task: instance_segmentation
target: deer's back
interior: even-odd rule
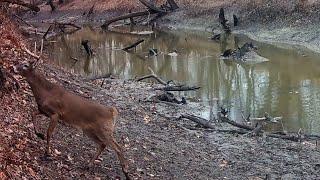
[[[114,121],[118,113],[115,107],[109,107],[105,106],[93,101],[79,96],[69,92],[65,92],[61,101],[62,106],[60,112],[60,119],[72,125],[82,129],[101,128],[108,128],[113,131],[114,125]]]

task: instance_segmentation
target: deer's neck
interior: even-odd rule
[[[37,73],[37,72],[33,72],[26,75],[26,79],[30,86],[33,92],[35,97],[36,97],[42,94],[42,92],[47,91],[49,91],[53,89],[55,85],[47,80],[48,79],[45,79],[43,75]]]

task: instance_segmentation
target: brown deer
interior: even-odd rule
[[[113,149],[114,149],[118,157],[124,173],[127,179],[130,179],[128,172],[128,165],[123,154],[122,149],[116,141],[114,137],[115,122],[118,112],[115,107],[107,107],[93,101],[86,99],[67,91],[62,87],[49,81],[41,74],[35,71],[35,62],[30,63],[26,62],[13,67],[15,72],[25,77],[31,88],[38,106],[38,111],[33,114],[33,118],[38,114],[42,114],[51,119],[47,133],[47,142],[46,153],[50,155],[50,139],[59,119],[68,124],[78,129],[80,129],[91,139],[98,145],[97,153],[96,154],[91,162],[92,163],[96,160],[108,144]]]

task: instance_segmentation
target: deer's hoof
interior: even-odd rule
[[[45,153],[44,155],[39,158],[43,161],[52,161],[52,158],[50,154]]]

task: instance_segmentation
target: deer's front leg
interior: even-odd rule
[[[42,138],[40,139],[45,140],[45,138],[44,134],[41,133],[37,130],[36,123],[37,125],[36,121],[36,117],[41,114],[38,109],[37,109],[33,111],[31,117],[32,122],[34,130],[34,134],[35,133],[37,137]]]
[[[50,122],[49,127],[47,131],[47,147],[46,152],[48,156],[50,153],[50,139],[55,128],[58,122],[59,116],[58,114],[54,114],[50,116],[50,120],[51,118]]]

